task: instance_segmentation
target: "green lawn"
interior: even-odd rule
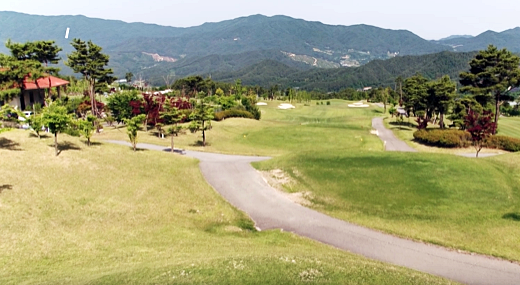
[[[304,153],[285,157],[281,157],[255,164],[261,170],[282,169],[298,182],[290,187],[291,192],[311,193],[310,198],[313,208],[338,218],[401,236],[460,249],[488,254],[520,261],[520,244],[518,240],[520,233],[520,155],[513,154],[487,159],[474,159],[445,154],[423,153],[346,153],[328,152]]]
[[[498,134],[517,138],[520,138],[520,117],[501,117],[498,124]]]
[[[381,114],[379,108],[349,109],[346,101],[332,100],[332,106],[299,105],[293,110],[276,110],[277,102],[270,102],[268,106],[262,108],[263,119],[258,122],[239,119],[231,119],[215,124],[207,136],[211,144],[207,151],[228,152],[276,156],[273,160],[253,164],[261,170],[282,169],[297,182],[286,191],[310,193],[313,208],[339,218],[401,236],[470,251],[497,256],[512,260],[520,260],[520,245],[517,241],[520,232],[520,199],[520,176],[520,156],[516,154],[505,154],[495,158],[475,159],[456,156],[452,152],[474,153],[473,148],[443,151],[425,147],[418,153],[384,153],[381,141],[369,132],[372,118]],[[396,134],[401,138],[410,140],[413,129],[404,127]],[[143,134],[145,141],[168,145],[165,141]],[[184,136],[182,146],[199,149],[189,145],[196,137]],[[109,131],[103,135],[114,136],[115,131]]]
[[[262,114],[261,121],[234,118],[212,123],[213,129],[207,132],[207,140],[209,145],[205,148],[198,147],[196,142],[201,139],[201,133],[192,134],[188,133],[175,138],[175,145],[182,148],[202,151],[238,154],[280,156],[302,151],[312,151],[316,149],[329,150],[341,149],[345,151],[356,150],[383,151],[382,142],[369,133],[372,117],[381,113],[377,108],[361,109],[350,109],[343,100],[331,100],[331,106],[323,105],[318,106],[314,105],[293,104],[298,108],[290,110],[276,109],[280,102],[268,102],[269,106],[260,107]],[[103,133],[93,138],[98,140],[109,139],[128,140],[124,128],[118,128],[106,127]],[[139,132],[138,142],[152,143],[166,146],[170,145],[170,139],[159,139],[154,132]]]
[[[252,223],[244,214],[230,206],[204,181],[195,160],[182,156],[150,151],[133,152],[127,147],[97,143],[87,148],[81,140],[64,135],[58,136],[63,152],[55,158],[50,136],[40,140],[31,136],[28,131],[12,130],[0,135],[0,229],[0,284],[167,284],[192,283],[215,284],[293,284],[305,281],[340,284],[450,284],[446,280],[410,270],[373,261],[332,248],[291,234],[278,231],[255,232],[250,230]]]

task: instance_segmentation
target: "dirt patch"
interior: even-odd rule
[[[263,177],[266,182],[273,188],[279,191],[292,201],[296,203],[304,206],[308,206],[312,205],[311,198],[312,200],[312,193],[308,192],[300,192],[290,193],[286,192],[286,189],[289,188],[296,183],[293,178],[280,169],[274,169],[276,170],[264,171],[259,171]],[[296,169],[293,169],[293,172],[297,173],[297,177],[301,175]]]

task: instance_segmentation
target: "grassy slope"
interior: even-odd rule
[[[254,232],[246,230],[252,224],[243,214],[232,207],[204,182],[195,160],[180,156],[148,151],[132,152],[126,147],[100,144],[87,148],[79,139],[61,135],[60,140],[66,148],[58,157],[54,157],[51,137],[40,140],[29,136],[27,131],[13,130],[0,136],[0,190],[0,284],[171,284],[176,283],[255,284],[261,283],[292,284],[307,280],[347,284],[445,284],[445,280],[409,270],[376,262],[289,234],[276,231]]]
[[[278,155],[275,159],[255,164],[260,170],[282,169],[299,182],[290,191],[312,192],[314,208],[333,216],[402,236],[514,260],[520,260],[520,244],[514,241],[520,234],[519,221],[516,217],[520,217],[520,187],[518,183],[520,166],[520,157],[516,154],[508,154],[498,157],[475,160],[444,153],[384,153],[379,139],[369,133],[371,118],[378,114],[376,109],[348,109],[344,101],[332,101],[332,106],[299,106],[294,110],[277,110],[274,102],[263,108],[263,121],[243,124],[244,120],[230,120],[217,124],[208,135],[210,141],[217,136],[220,140],[207,150],[222,151],[249,149],[249,153]],[[403,138],[412,135],[409,131],[397,133]],[[469,147],[462,152],[474,152]]]

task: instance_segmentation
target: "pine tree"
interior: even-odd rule
[[[99,110],[97,110],[95,102],[95,96],[96,90],[102,90],[106,88],[108,84],[112,83],[116,79],[110,75],[114,73],[111,68],[105,68],[109,61],[109,56],[102,53],[102,48],[96,45],[91,41],[85,42],[78,39],[73,39],[72,46],[77,50],[68,55],[68,60],[65,64],[74,70],[74,72],[82,74],[84,78],[88,83],[88,93],[91,101],[92,113],[96,116],[100,116]]]
[[[454,99],[456,95],[456,83],[452,82],[449,76],[447,74],[438,80],[431,83],[430,88],[430,92],[432,96],[431,101],[433,101],[433,104],[440,115],[439,126],[443,129],[445,128],[444,119],[444,115],[448,112],[450,108],[454,103]]]
[[[469,72],[462,72],[460,75],[460,83],[464,86],[460,91],[472,94],[479,103],[483,106],[494,101],[495,107],[495,114],[494,123],[498,124],[500,101],[506,97],[504,93],[506,93],[510,87],[519,85],[520,79],[520,58],[506,49],[498,50],[495,46],[490,45],[487,50],[481,51],[470,62],[470,68]]]
[[[192,132],[202,131],[202,135],[203,139],[202,142],[202,146],[206,147],[206,138],[205,131],[211,129],[211,120],[214,118],[213,113],[213,109],[206,98],[204,92],[200,92],[199,95],[200,98],[197,103],[190,117],[192,121],[189,128]]]

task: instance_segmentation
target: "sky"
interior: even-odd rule
[[[218,0],[104,0],[47,0],[26,0],[22,1],[0,0],[0,10],[39,15],[84,15],[88,17],[147,23],[178,27],[198,26],[206,22],[217,22],[257,14],[262,14],[267,16],[282,15],[334,25],[343,25],[366,24],[388,29],[406,29],[426,39],[438,39],[452,35],[477,35],[488,30],[499,32],[520,26],[520,1],[514,0],[432,0],[428,1],[414,0],[359,0],[355,1],[345,0],[264,0],[260,1]]]

